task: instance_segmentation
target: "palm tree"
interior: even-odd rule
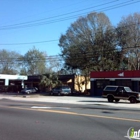
[[[42,75],[40,83],[41,89],[45,89],[45,91],[47,87],[48,91],[51,91],[53,87],[58,86],[56,85],[61,85],[61,81],[59,81],[58,76],[56,73],[52,72],[53,73],[47,73],[43,75]]]

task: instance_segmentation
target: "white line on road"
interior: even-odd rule
[[[43,109],[41,108],[46,109],[69,109],[71,108],[61,107],[44,107],[38,106],[34,106],[30,108],[39,109]]]

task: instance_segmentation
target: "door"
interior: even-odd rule
[[[116,94],[116,98],[125,99],[127,99],[127,93],[124,88],[125,87],[119,87],[117,90]]]

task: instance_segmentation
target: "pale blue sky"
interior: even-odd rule
[[[12,51],[16,51],[20,53],[20,54],[24,54],[30,49],[34,46],[41,51],[45,51],[49,55],[57,55],[60,53],[60,49],[58,45],[60,36],[61,34],[66,32],[71,23],[75,21],[79,16],[83,16],[89,13],[94,11],[99,12],[104,12],[108,16],[110,20],[113,25],[117,25],[123,16],[126,16],[135,12],[140,12],[140,0],[0,0],[0,49],[6,49]],[[40,42],[45,41],[47,42],[42,43],[20,44],[21,43]],[[16,29],[12,29],[16,26]],[[16,44],[14,45],[8,45],[10,44]],[[25,25],[26,22],[26,27]]]

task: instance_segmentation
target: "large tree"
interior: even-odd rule
[[[77,68],[81,70],[85,70],[86,68],[86,73],[88,73],[88,75],[91,70],[111,70],[118,69],[118,60],[116,61],[117,56],[118,52],[116,50],[116,42],[117,44],[116,38],[116,34],[114,28],[112,27],[108,17],[103,13],[98,13],[94,12],[94,13],[89,14],[85,17],[81,17],[70,26],[66,32],[66,34],[62,34],[59,41],[59,45],[61,49],[61,54],[64,60],[66,65],[74,69]]]
[[[59,41],[59,45],[61,49],[61,55],[63,58],[67,67],[71,69],[79,69],[82,73],[85,78],[85,89],[89,79],[89,73],[94,70],[95,71],[114,70],[119,69],[119,64],[120,62],[119,57],[120,53],[117,49],[116,47],[117,45],[117,41],[115,29],[112,26],[110,22],[108,17],[103,13],[98,13],[94,12],[89,14],[85,17],[81,17],[71,25],[68,29],[65,34],[62,34]]]
[[[128,66],[127,66],[129,70],[139,70],[140,68],[139,63],[140,65],[140,14],[138,13],[134,13],[122,18],[119,24],[118,25],[117,29],[118,35],[119,46],[123,47],[122,48],[124,58],[127,59]]]
[[[4,50],[0,50],[0,73],[3,74],[18,74],[19,72],[20,67],[20,63],[19,59],[21,56],[20,54],[14,51],[10,51],[3,49]]]
[[[29,50],[24,56],[23,58],[24,66],[23,72],[26,72],[28,74],[32,74],[30,75],[37,74],[44,74],[46,71],[46,53],[42,52],[41,52],[34,47],[32,48],[34,49]]]

